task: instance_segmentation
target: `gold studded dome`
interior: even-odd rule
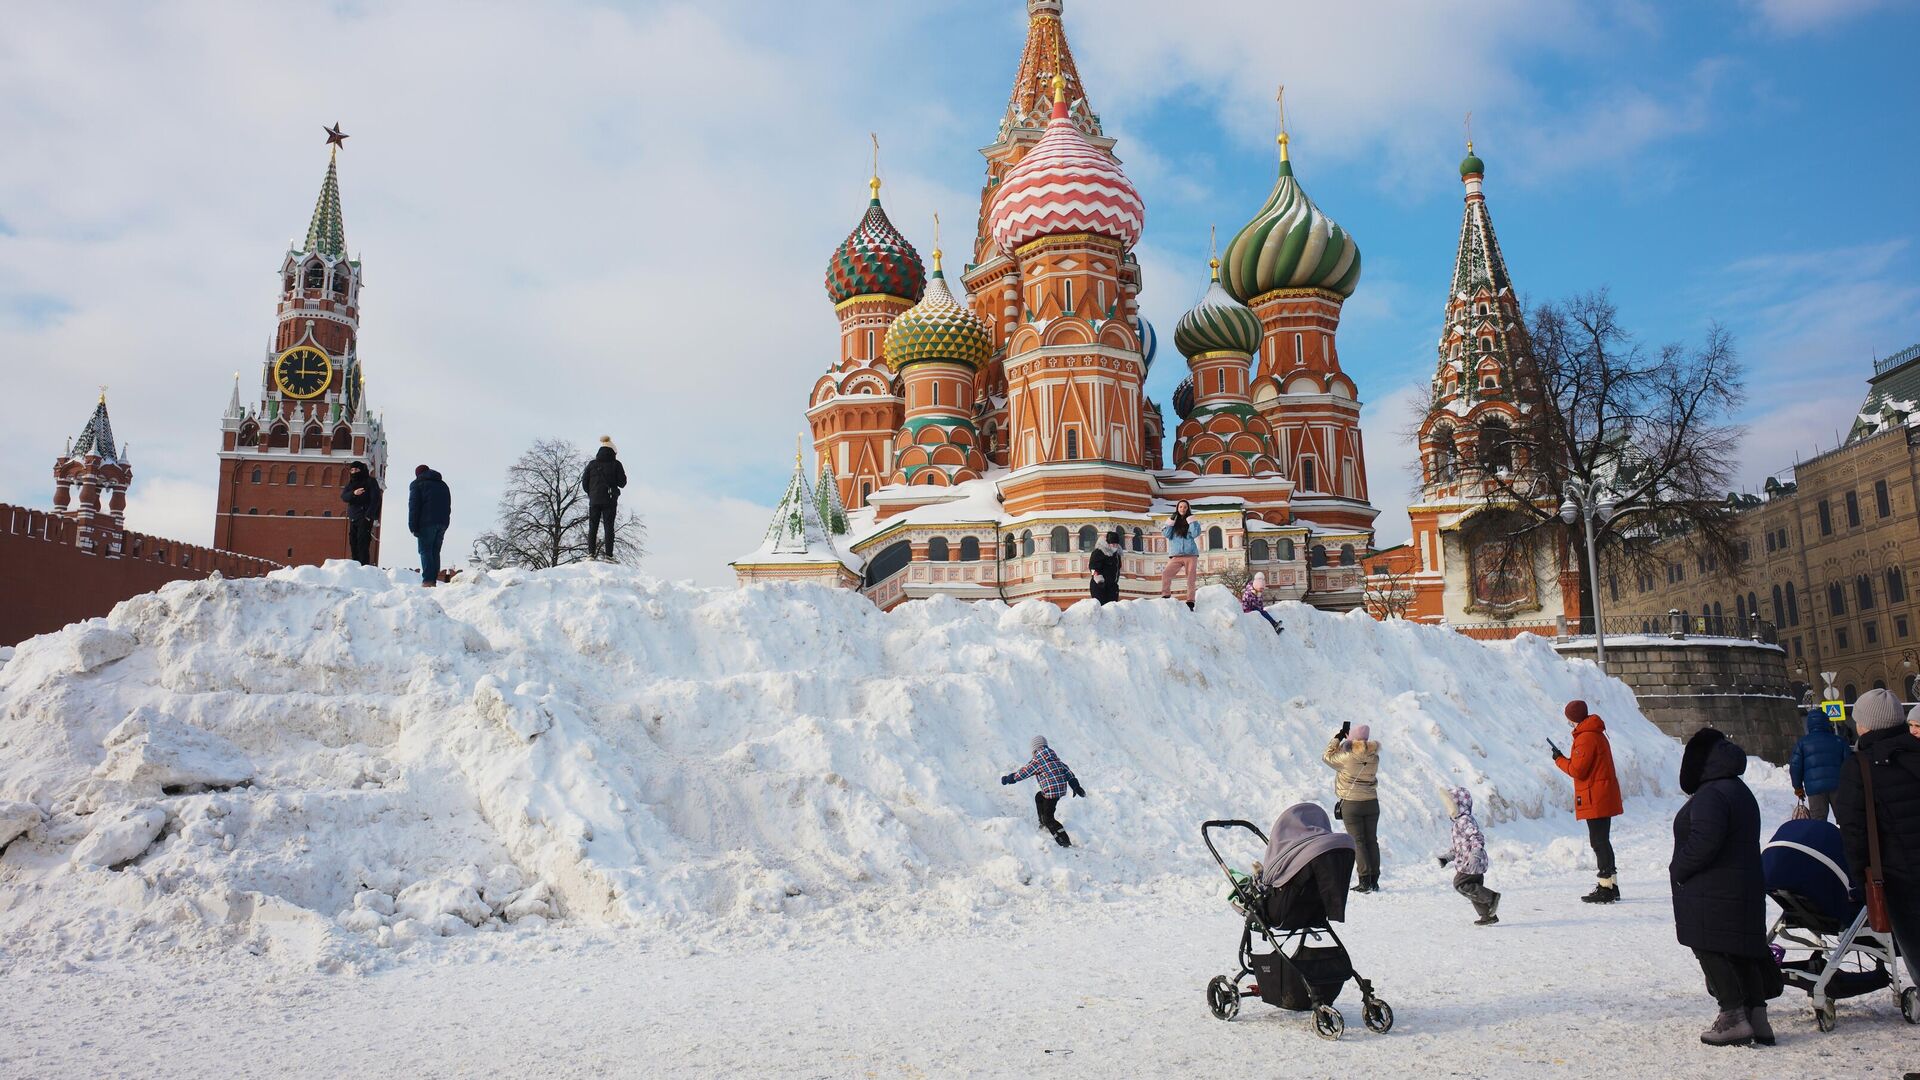
[[[977,370],[986,364],[992,353],[992,343],[987,328],[971,311],[959,304],[948,289],[941,266],[941,253],[937,248],[934,252],[934,270],[920,302],[893,320],[884,340],[883,356],[890,369],[896,372],[911,364],[925,362],[948,362],[965,364]]]

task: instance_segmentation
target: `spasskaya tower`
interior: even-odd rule
[[[261,363],[257,386],[244,394],[240,373],[221,423],[220,471],[214,546],[286,564],[314,564],[351,555],[340,492],[350,463],[364,461],[385,488],[387,451],[383,423],[370,412],[357,336],[363,278],[359,260],[348,257],[336,163],[346,136],[336,125],[328,130],[329,164],[304,242],[291,243],[281,263],[277,327]],[[378,560],[379,533],[376,528],[373,553]]]

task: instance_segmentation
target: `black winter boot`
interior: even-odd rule
[[[1070,838],[1067,832],[1063,829],[1058,829],[1053,835],[1058,845],[1064,848],[1072,846]]]
[[[1590,893],[1582,897],[1583,902],[1595,904],[1609,904],[1617,902],[1620,898],[1620,892],[1617,886],[1617,878],[1603,878],[1598,881],[1596,888]]]
[[[1753,1033],[1754,1042],[1759,1045],[1768,1046],[1776,1045],[1776,1037],[1768,1019],[1765,1004],[1748,1009],[1748,1021]]]

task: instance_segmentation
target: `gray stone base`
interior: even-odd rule
[[[1783,765],[1804,728],[1799,705],[1790,692],[1784,652],[1778,647],[1725,638],[1652,639],[1637,636],[1619,644],[1608,641],[1608,673],[1630,685],[1644,714],[1665,732],[1683,741],[1702,727],[1714,726],[1755,756]],[[1592,660],[1595,652],[1592,638],[1558,641],[1554,647],[1564,655]]]

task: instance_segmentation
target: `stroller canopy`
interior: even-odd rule
[[[1275,822],[1262,865],[1261,884],[1270,889],[1281,889],[1317,857],[1329,851],[1344,850],[1353,851],[1355,847],[1352,837],[1331,832],[1331,821],[1323,808],[1313,803],[1298,803],[1286,809]]]
[[[1790,894],[1801,898],[1816,913],[1837,923],[1848,924],[1855,918],[1861,906],[1850,899],[1851,885],[1841,833],[1837,826],[1822,820],[1804,819],[1785,821],[1762,848],[1762,863],[1766,887],[1770,895]]]

